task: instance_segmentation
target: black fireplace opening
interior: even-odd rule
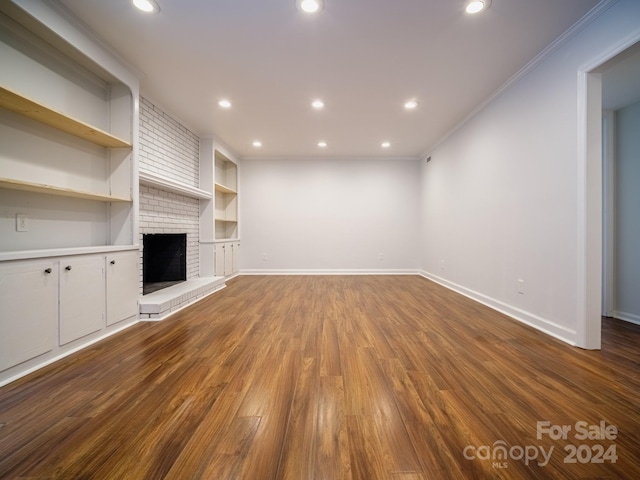
[[[148,294],[181,282],[186,280],[186,250],[187,238],[186,234],[143,234],[143,295]]]

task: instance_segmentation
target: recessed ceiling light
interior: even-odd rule
[[[386,141],[381,144],[382,149],[383,148],[389,148],[391,146],[390,142]]]
[[[320,12],[323,8],[323,0],[297,0],[296,2],[297,8],[304,12],[311,14]]]
[[[327,143],[326,141],[319,141],[317,145],[318,145],[318,147],[322,148],[326,148],[328,144]]]
[[[317,110],[324,108],[325,105],[323,101],[319,99],[312,101],[312,107],[315,109],[319,109]]]
[[[257,140],[255,141],[253,141],[252,145],[257,148],[263,147],[262,146],[262,142]]]
[[[223,99],[218,102],[218,105],[223,108],[227,109],[231,107],[231,103],[230,101],[226,99]]]
[[[409,100],[404,104],[404,108],[408,110],[410,110],[414,109],[418,106],[418,102],[415,100]]]
[[[155,0],[132,0],[133,5],[140,10],[144,12],[150,13],[159,12],[160,9],[158,5]]]
[[[489,8],[491,4],[491,0],[471,0],[467,5],[466,9],[465,9],[467,13],[472,14],[478,13],[483,11]]]

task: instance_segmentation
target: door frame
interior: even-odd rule
[[[601,349],[601,322],[603,295],[603,236],[603,186],[602,91],[602,77],[601,72],[605,70],[609,61],[627,49],[640,41],[640,32],[635,32],[578,70],[578,147],[577,180],[577,300],[576,346],[587,349]]]

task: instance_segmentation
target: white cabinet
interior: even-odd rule
[[[107,319],[106,324],[109,326],[131,317],[137,317],[138,311],[139,270],[138,261],[138,252],[121,252],[106,255],[106,301]]]
[[[102,329],[105,323],[105,272],[103,256],[80,256],[60,259],[59,319],[59,344],[63,345]]]
[[[57,344],[56,338],[58,314],[58,263],[49,259],[18,262],[0,263],[0,371],[21,363],[51,351]]]
[[[232,244],[232,276],[238,273],[240,269],[240,242],[235,240]]]
[[[215,276],[225,276],[226,252],[226,243],[217,243],[215,246]]]
[[[220,242],[216,244],[215,253],[215,270],[216,276],[231,276],[236,274],[239,272],[240,250],[240,241],[231,241],[229,242]]]
[[[0,262],[0,384],[16,372],[29,369],[33,362],[42,362],[60,355],[124,325],[138,320],[138,250],[126,250],[104,254],[78,255]]]

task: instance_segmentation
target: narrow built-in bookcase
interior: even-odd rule
[[[215,231],[217,240],[225,240],[236,239],[238,236],[238,218],[237,165],[219,152],[215,151],[215,158]]]
[[[238,206],[238,165],[219,149],[213,139],[205,138],[200,140],[200,174],[201,188],[210,189],[214,192],[212,200],[202,200],[200,207],[201,220],[200,225],[200,269],[216,276],[229,277],[239,274],[240,256],[240,242]]]

